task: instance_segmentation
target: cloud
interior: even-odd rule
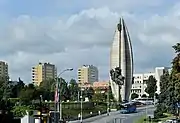
[[[168,7],[169,9],[163,15],[154,13],[150,14],[147,8],[148,17],[144,15],[147,13],[140,14],[135,12],[132,13],[127,7],[132,8],[136,8],[142,6],[146,6],[154,8],[166,5],[161,0],[158,2],[154,0],[150,2],[144,2],[143,0],[139,0],[135,3],[131,1],[122,2],[122,4],[109,3],[108,1],[102,2],[92,0],[86,7],[78,12],[67,16],[54,16],[45,17],[26,15],[21,15],[10,19],[4,24],[0,30],[0,39],[1,43],[0,48],[1,50],[0,57],[8,62],[10,70],[11,76],[14,79],[20,76],[27,81],[31,81],[31,67],[40,61],[49,62],[56,64],[59,70],[69,67],[75,68],[75,71],[64,75],[67,78],[76,77],[76,69],[83,64],[95,64],[100,70],[100,79],[108,79],[109,69],[109,50],[113,37],[115,28],[120,16],[124,16],[130,34],[133,45],[135,64],[135,72],[146,72],[157,66],[169,66],[173,55],[173,51],[171,46],[178,42],[180,38],[179,34],[180,24],[179,25],[180,11],[178,5]]]

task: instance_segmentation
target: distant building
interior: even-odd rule
[[[6,62],[2,61],[0,61],[0,77],[7,77],[7,80],[9,78],[8,71],[8,64]]]
[[[94,82],[93,84],[93,88],[96,89],[108,89],[110,84],[108,81],[104,81],[100,82]]]
[[[94,86],[90,83],[78,83],[78,86],[86,89],[87,88],[93,87]]]
[[[155,78],[157,81],[157,89],[156,93],[158,93],[159,95],[160,91],[160,78],[163,74],[165,71],[169,71],[170,69],[166,67],[156,67],[154,72],[152,73],[146,73],[138,74],[134,74],[134,82],[133,85],[132,83],[131,94],[134,93],[138,94],[140,98],[143,94],[144,94],[148,95],[147,94],[145,91],[145,90],[147,86],[147,81],[150,76],[156,77]]]
[[[107,81],[99,81],[101,82],[87,83],[79,84],[79,87],[86,88],[91,88],[89,87],[94,88],[92,89],[96,91],[97,90],[103,92],[104,92],[110,89],[109,87],[110,83]],[[95,91],[95,93],[96,93],[96,92]]]
[[[35,85],[39,86],[40,84],[43,80],[54,79],[57,77],[57,69],[55,65],[48,63],[39,63],[39,64],[33,67],[32,68],[32,81]]]
[[[151,76],[155,76],[155,74],[153,73],[146,73],[142,74],[134,74],[134,83],[132,84],[131,93],[131,94],[134,93],[138,94],[140,98],[143,94],[144,94],[148,95],[147,94],[145,91],[145,90],[147,86],[146,84],[149,77]]]
[[[78,69],[78,83],[82,83],[80,84],[87,83],[91,83],[92,84],[94,82],[98,81],[98,68],[92,65],[83,65],[82,67]]]

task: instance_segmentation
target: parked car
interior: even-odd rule
[[[178,120],[174,119],[169,119],[171,120],[166,120],[166,122],[164,123],[179,123]]]

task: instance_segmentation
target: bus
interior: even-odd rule
[[[154,104],[154,99],[150,98],[138,98],[133,101],[136,101],[141,102],[141,103],[146,105],[150,105]]]
[[[136,111],[136,103],[132,102],[127,102],[129,103],[124,103],[120,105],[121,107],[120,113],[124,114],[127,113],[135,113]]]

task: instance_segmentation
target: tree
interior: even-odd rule
[[[12,98],[17,98],[19,96],[20,92],[24,87],[25,85],[21,79],[19,77],[19,80],[16,85],[12,87],[11,99]]]
[[[44,101],[45,100],[49,100],[47,101],[52,100],[54,100],[54,95],[55,91],[56,81],[53,79],[50,79],[42,81],[39,87],[38,89],[37,87],[37,96],[42,95]]]
[[[33,84],[30,84],[26,86],[25,85],[24,89],[22,89],[19,95],[19,97],[22,103],[26,105],[32,104],[31,103],[31,101],[35,99],[37,99],[37,95],[36,94],[37,92]]]
[[[160,86],[161,92],[159,96],[159,103],[155,112],[155,115],[158,117],[162,116],[162,113],[166,112],[166,111],[171,113],[175,113],[176,112],[175,108],[175,104],[178,102],[180,102],[180,43],[178,43],[172,47],[174,48],[176,54],[175,58],[172,61],[172,69],[170,75],[166,70],[164,73],[161,77],[160,82]]]
[[[70,95],[70,99],[74,101],[78,99],[78,93],[80,90],[77,83],[75,79],[71,79],[69,83],[68,90],[69,88]]]
[[[18,117],[22,117],[26,115],[26,111],[31,112],[29,111],[33,111],[33,110],[30,106],[26,106],[22,105],[24,106],[14,106],[12,110],[14,116]]]
[[[177,45],[171,46],[174,48],[175,52],[176,53],[180,53],[180,43],[175,44]]]
[[[12,91],[12,87],[9,83],[9,82],[6,77],[1,77],[0,82],[0,101],[4,100],[5,102],[11,97]]]
[[[158,103],[157,108],[155,112],[155,117],[158,118],[163,117],[163,112],[164,114],[167,110],[167,106],[169,105],[168,103],[168,99],[172,98],[170,97],[170,93],[169,88],[171,88],[170,85],[169,76],[170,78],[169,72],[165,70],[164,73],[160,78],[160,92],[161,92],[158,97]]]
[[[140,97],[145,98],[148,96],[145,94],[144,94]]]
[[[157,79],[156,81],[155,77],[151,76],[150,75],[147,81],[147,88],[145,90],[146,93],[148,93],[150,98],[154,97],[154,95],[157,89],[157,84],[156,86]]]
[[[91,100],[94,94],[94,91],[92,87],[88,88],[85,90],[85,96],[89,98],[87,99],[90,99]]]
[[[169,72],[168,71],[164,71],[164,73],[160,78],[160,92],[161,92],[158,97],[159,97],[159,103],[165,103],[166,100],[167,102],[167,98],[169,95],[169,90],[168,92],[169,88],[168,90],[169,86],[169,82],[170,84],[169,77]]]
[[[106,97],[105,93],[95,93],[92,98],[93,101],[103,102],[106,101]]]
[[[58,81],[60,85],[60,98],[65,101],[70,99],[70,93],[67,82],[64,80],[66,79],[60,78],[59,77]]]
[[[139,95],[135,93],[133,93],[132,92],[131,97],[132,100],[139,97]]]
[[[175,58],[172,61],[172,70],[170,75],[169,94],[170,96],[168,101],[169,107],[169,109],[173,109],[172,113],[173,112],[175,112],[175,104],[178,102],[180,102],[180,43],[178,43],[172,47],[174,48],[176,54]]]

